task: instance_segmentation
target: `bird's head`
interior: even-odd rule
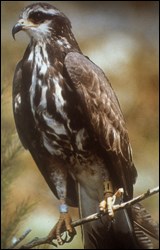
[[[14,26],[12,30],[12,35],[15,40],[15,34],[20,31],[22,30],[26,32],[30,37],[37,41],[42,40],[55,36],[61,36],[67,31],[68,33],[71,29],[71,24],[68,18],[60,11],[58,9],[47,3],[37,3],[28,6],[24,8],[20,15],[20,17],[18,21]]]

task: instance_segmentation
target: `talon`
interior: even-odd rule
[[[113,205],[114,205],[117,198],[120,198],[120,201],[124,200],[123,199],[124,190],[123,188],[119,188],[113,196],[113,194],[112,190],[113,192],[112,186],[110,181],[105,181],[104,184],[104,199],[99,205],[100,211],[104,212],[108,211],[109,218],[110,216],[113,221],[114,215]]]
[[[71,225],[71,218],[68,212],[61,212],[60,215],[60,217],[57,223],[51,231],[48,236],[48,239],[56,239],[58,244],[61,245],[63,245],[65,243],[71,242],[74,237],[76,234],[76,230]],[[63,240],[62,238],[62,234],[65,230],[65,227],[68,232],[69,238],[68,240],[67,238],[67,234],[66,236]]]
[[[107,200],[107,204],[108,214],[112,219],[114,216],[113,206],[114,204],[114,198],[112,197],[108,197]]]
[[[57,235],[57,241],[59,245],[63,245],[64,242],[63,241],[60,236]]]
[[[100,202],[99,207],[99,208],[101,212],[105,212],[107,208],[107,204],[106,200],[104,200]]]
[[[114,195],[118,198],[121,197],[123,197],[124,191],[124,189],[123,188],[119,188]]]

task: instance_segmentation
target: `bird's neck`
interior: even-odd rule
[[[31,61],[35,59],[36,57],[36,60],[38,55],[41,55],[43,59],[47,58],[50,58],[52,63],[53,62],[56,60],[63,62],[66,55],[70,52],[77,52],[81,53],[81,51],[75,39],[74,38],[70,39],[62,36],[58,36],[55,38],[54,36],[54,39],[50,38],[50,39],[47,38],[43,40],[39,40],[31,39],[30,43],[28,47],[24,56],[27,60],[27,61]],[[29,54],[29,58],[28,56]]]
[[[43,39],[35,40],[37,39],[31,38],[31,39],[30,43],[27,48],[23,58],[24,62],[30,65],[31,65],[31,67],[27,67],[30,72],[31,68],[37,74],[42,73],[44,76],[48,71],[49,69],[52,70],[54,69],[59,71],[57,72],[62,72],[63,70],[63,65],[65,57],[69,52],[77,52],[81,53],[81,52],[77,43],[74,37],[73,36],[67,37],[61,36],[63,35],[59,35],[53,38],[52,37]]]

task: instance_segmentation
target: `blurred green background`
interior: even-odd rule
[[[135,196],[145,191],[158,185],[159,170],[158,165],[158,70],[158,62],[159,28],[158,24],[159,12],[159,1],[45,1],[52,4],[66,14],[72,23],[73,31],[83,52],[93,61],[102,68],[109,79],[118,97],[126,121],[133,152],[134,161],[138,171],[138,178],[135,187]],[[58,202],[49,189],[28,152],[21,148],[15,128],[12,111],[12,81],[16,64],[22,57],[29,40],[26,34],[22,32],[18,33],[15,42],[11,35],[12,28],[18,19],[21,9],[28,5],[38,1],[1,1],[2,50],[2,165],[2,250],[10,245],[13,237],[21,235],[27,228],[31,228],[32,231],[25,241],[27,241],[35,236],[44,237],[56,222],[58,217]],[[154,219],[158,220],[158,195],[154,195],[152,198],[146,199],[143,203]],[[77,235],[71,244],[67,244],[60,248],[78,249],[82,247],[80,228]],[[78,218],[78,210],[72,208],[73,219]]]

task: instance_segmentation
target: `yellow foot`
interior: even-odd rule
[[[72,221],[70,216],[68,212],[64,212],[66,213],[61,212],[60,215],[60,217],[57,223],[51,231],[48,237],[53,239],[56,238],[59,245],[63,245],[64,243],[68,243],[72,241],[72,240],[76,234],[76,230],[71,225],[71,221]],[[62,239],[62,235],[67,229],[69,238],[68,240],[67,234],[65,238],[66,239]]]
[[[122,189],[124,188],[119,188],[121,189],[118,189],[116,193],[112,196],[108,196],[106,193],[104,200],[101,201],[99,205],[100,210],[101,212],[105,212],[107,211],[109,216],[112,218],[114,217],[114,212],[113,207],[115,203],[117,197],[118,198],[123,197],[124,190]]]

